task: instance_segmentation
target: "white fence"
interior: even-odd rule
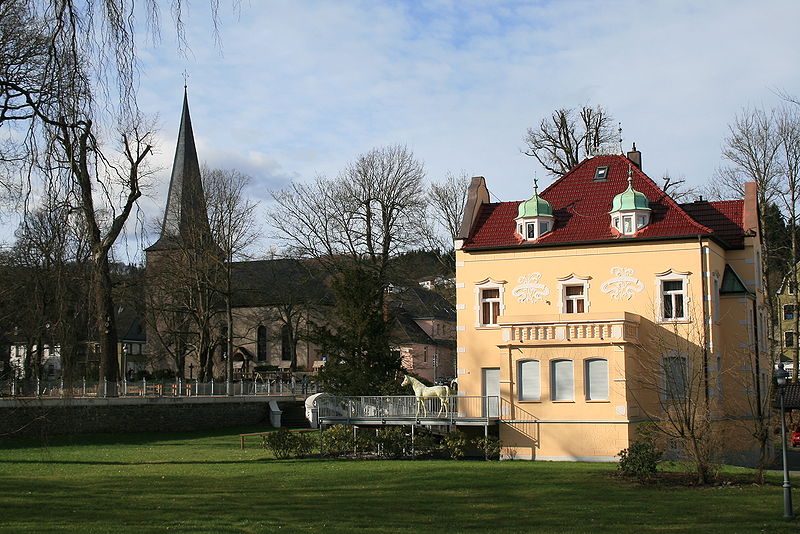
[[[211,396],[295,395],[309,395],[317,391],[316,382],[308,380],[284,380],[278,378],[260,381],[246,380],[237,382],[186,380],[181,379],[167,380],[138,380],[134,381],[124,380],[118,382],[81,380],[69,382],[64,380],[51,381],[43,380],[10,380],[0,381],[0,396],[65,398],[72,397],[108,397],[131,396],[154,397]]]

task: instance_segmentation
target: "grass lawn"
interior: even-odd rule
[[[637,532],[718,532],[722,533],[797,532],[800,523],[782,520],[782,491],[777,474],[762,488],[745,482],[724,487],[695,488],[665,483],[643,486],[614,477],[615,464],[528,462],[426,461],[275,460],[251,437],[248,448],[240,451],[238,433],[259,430],[251,428],[199,433],[99,435],[52,439],[46,446],[36,441],[0,442],[0,532],[275,532],[439,532],[612,533]],[[726,469],[727,476],[747,475],[747,470]]]

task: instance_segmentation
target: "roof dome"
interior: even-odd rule
[[[553,217],[553,210],[551,204],[547,201],[538,196],[538,188],[537,181],[534,179],[534,194],[530,199],[520,204],[518,208],[518,218],[531,217],[539,217],[543,216],[548,217]]]
[[[622,210],[650,210],[648,198],[644,194],[633,189],[632,184],[632,173],[629,167],[628,182],[628,188],[623,192],[615,196],[612,202],[612,207],[610,213]]]

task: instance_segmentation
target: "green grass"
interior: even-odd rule
[[[274,460],[259,445],[259,438],[250,438],[247,450],[239,450],[238,432],[259,430],[250,428],[200,433],[100,435],[53,439],[44,446],[38,441],[0,442],[0,532],[296,532],[369,532],[392,533],[431,532],[619,533],[624,532],[718,532],[723,533],[796,532],[800,524],[782,520],[782,491],[776,474],[763,488],[744,482],[727,487],[695,488],[671,484],[643,486],[614,476],[614,464],[527,462],[423,461]],[[747,471],[729,468],[726,476],[747,475]]]

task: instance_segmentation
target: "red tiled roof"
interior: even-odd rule
[[[703,210],[696,220],[663,191],[642,171],[632,165],[632,180],[634,189],[646,195],[651,209],[650,223],[632,236],[622,236],[612,228],[609,212],[614,196],[626,190],[630,160],[621,155],[607,155],[587,159],[550,185],[539,195],[552,204],[555,218],[555,228],[535,243],[544,245],[565,243],[697,235],[710,235],[716,232],[733,247],[735,234],[742,234],[741,223],[741,201],[708,203],[713,209]],[[469,237],[464,244],[463,249],[513,246],[525,243],[515,232],[515,219],[520,201],[482,205]],[[598,166],[609,166],[606,181],[594,181],[595,171]],[[705,216],[706,212],[719,214],[713,217]]]
[[[745,232],[743,224],[744,200],[731,200],[714,202],[700,201],[680,205],[684,210],[698,222],[712,229],[717,236],[732,247],[739,247],[743,246]]]

